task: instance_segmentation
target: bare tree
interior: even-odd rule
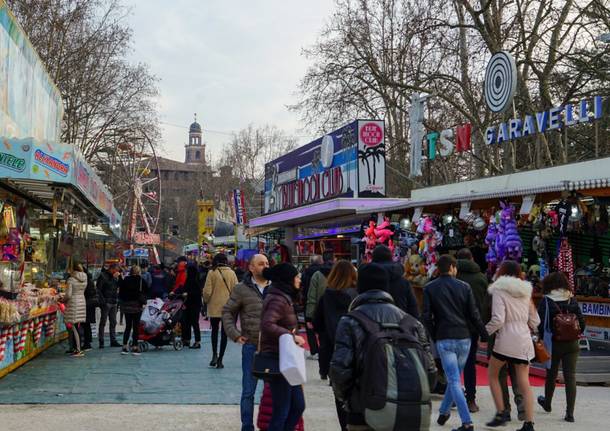
[[[119,0],[104,1],[100,0],[7,0],[8,5],[15,14],[47,68],[48,72],[59,88],[64,101],[64,115],[61,140],[79,147],[87,160],[95,163],[114,151],[118,135],[128,136],[139,130],[147,130],[147,134],[155,139],[158,135],[155,99],[157,95],[156,80],[150,73],[146,65],[130,63],[126,58],[131,49],[132,33],[125,20],[128,11]]]
[[[263,189],[265,164],[297,147],[297,140],[275,126],[271,125],[256,127],[251,123],[250,125],[234,134],[230,142],[225,145],[220,163],[220,170],[230,171],[235,179],[235,184],[226,182],[219,184],[217,192],[221,192],[224,198],[232,188],[240,187],[244,195],[247,213],[250,219],[260,214],[261,206],[261,196],[259,192]]]
[[[539,144],[534,137],[494,147],[485,146],[484,133],[487,126],[515,116],[519,117],[594,94],[609,95],[607,76],[610,48],[596,41],[595,36],[608,31],[610,11],[605,0],[462,0],[421,2],[416,0],[337,0],[335,12],[316,43],[304,52],[314,61],[299,86],[300,102],[292,108],[301,113],[305,122],[325,130],[354,116],[369,115],[385,119],[389,143],[388,160],[391,169],[407,174],[409,147],[407,132],[409,95],[416,91],[431,94],[426,122],[427,129],[440,130],[465,122],[471,123],[473,128],[473,151],[426,163],[422,184],[433,184],[551,165],[600,155],[600,148],[593,149],[592,128],[586,126],[567,133],[550,133],[542,136]],[[510,51],[517,60],[519,85],[513,111],[500,115],[492,115],[486,108],[482,90],[486,64],[491,54],[501,50]],[[389,180],[390,192],[402,193],[404,188],[390,186],[396,182],[406,185],[402,174]],[[607,133],[608,124],[602,123],[600,133]]]
[[[246,128],[241,130],[234,134],[230,142],[226,144],[223,150],[223,155],[220,162],[222,166],[231,166],[233,175],[243,181],[247,181],[260,180],[264,175],[264,167],[266,163],[288,152],[297,147],[297,142],[295,138],[289,136],[283,131],[272,125],[267,125],[260,127],[255,127],[252,123]]]

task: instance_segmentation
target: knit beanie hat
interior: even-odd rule
[[[263,277],[270,281],[278,283],[279,282],[292,286],[294,279],[298,273],[297,269],[290,263],[281,263],[269,268],[265,268],[263,272]]]
[[[389,288],[389,277],[385,268],[377,263],[362,264],[358,269],[358,274],[357,289],[359,294],[367,291],[376,289],[385,291],[387,292]]]

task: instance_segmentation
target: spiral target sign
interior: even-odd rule
[[[485,97],[487,105],[491,111],[497,113],[505,111],[512,101],[516,90],[517,80],[517,73],[515,61],[511,54],[505,51],[501,51],[493,55],[487,66],[485,76]]]

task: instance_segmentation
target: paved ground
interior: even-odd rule
[[[0,430],[13,430],[34,429],[43,431],[124,430],[239,430],[240,353],[238,347],[230,343],[224,371],[208,369],[209,355],[209,335],[205,334],[204,350],[176,352],[168,348],[160,352],[150,352],[139,357],[122,357],[117,349],[91,352],[86,358],[78,359],[63,356],[64,345],[50,351],[0,381]],[[553,413],[547,414],[536,408],[536,429],[541,430],[579,430],[606,429],[608,408],[610,404],[610,388],[598,387],[579,387],[576,424],[568,424],[562,420],[565,407],[563,389],[558,390]],[[331,388],[317,378],[316,362],[307,361],[310,380],[305,386],[307,407],[305,421],[307,430],[338,430]],[[483,423],[494,414],[488,387],[479,387],[479,401],[482,411],[474,416],[476,428],[484,428]],[[444,429],[459,426],[456,411]],[[518,429],[517,423],[513,422],[506,430]],[[537,396],[543,390],[537,386],[534,391]],[[444,428],[434,424],[431,429],[439,430]],[[41,402],[55,404],[28,404]],[[435,412],[439,401],[435,400]]]

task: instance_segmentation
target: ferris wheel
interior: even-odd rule
[[[159,163],[154,146],[146,134],[142,133],[142,136],[136,138],[122,139],[117,143],[113,156],[111,181],[115,204],[122,214],[124,238],[133,244],[151,245],[155,259],[159,262],[155,239],[161,211],[161,183]]]

